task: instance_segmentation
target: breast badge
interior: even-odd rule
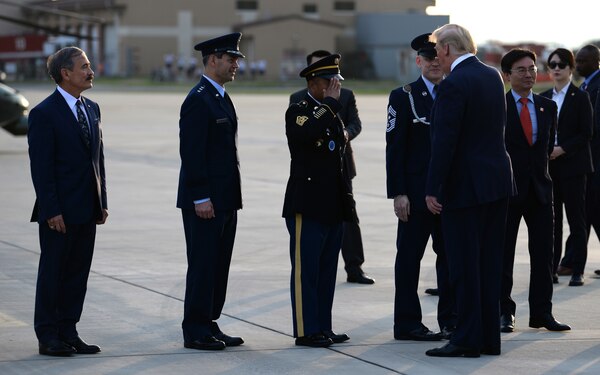
[[[299,126],[303,126],[306,121],[308,120],[308,116],[297,116],[296,120],[296,124]]]

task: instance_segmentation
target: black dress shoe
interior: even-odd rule
[[[330,338],[326,337],[322,334],[314,334],[312,335],[297,337],[295,340],[295,345],[299,346],[320,347],[327,347],[334,343]]]
[[[424,341],[438,341],[442,340],[442,335],[439,333],[435,333],[431,331],[425,326],[421,326],[421,327],[407,333],[395,333],[394,338],[397,340],[403,340]]]
[[[347,280],[347,282],[351,283],[366,284],[374,284],[375,280],[367,275],[365,274],[361,271],[361,272],[348,273]]]
[[[337,334],[330,330],[328,331],[323,331],[323,335],[328,338],[331,339],[333,343],[341,343],[349,340],[350,338],[347,334],[343,333],[344,334]]]
[[[543,327],[550,331],[562,331],[571,330],[571,327],[569,325],[561,323],[554,318],[552,314],[546,313],[539,317],[530,317],[529,326],[533,328],[539,328]]]
[[[226,344],[225,345],[229,347],[243,345],[244,341],[241,337],[231,336],[228,335],[222,332],[218,332],[213,336],[218,340],[222,341]]]
[[[184,347],[186,348],[202,350],[221,350],[225,349],[226,345],[223,341],[217,339],[213,336],[206,336],[199,339],[191,341],[184,342]]]
[[[573,274],[573,269],[570,267],[563,266],[559,265],[557,269],[557,274],[560,276],[568,276]]]
[[[593,272],[597,275],[600,275],[600,269],[598,269]]]
[[[510,314],[502,314],[500,318],[500,331],[505,333],[514,332],[515,326],[515,319],[514,315]]]
[[[439,334],[440,334],[441,338],[445,340],[450,340],[451,337],[455,330],[455,327],[443,327]]]
[[[476,349],[466,348],[458,346],[449,343],[444,346],[439,348],[431,349],[426,351],[426,355],[430,356],[439,357],[464,357],[473,358],[480,357],[480,352]]]
[[[76,352],[73,347],[57,339],[55,339],[45,342],[39,342],[39,354],[43,355],[54,356],[66,357],[71,356]]]
[[[439,289],[437,288],[427,288],[425,291],[425,293],[433,296],[439,296]]]
[[[101,351],[100,347],[96,345],[91,345],[86,343],[78,336],[71,339],[64,339],[63,341],[68,345],[74,348],[77,354],[95,354]]]
[[[569,283],[569,286],[580,286],[584,285],[584,278],[582,274],[577,273],[573,273]]]
[[[499,355],[501,354],[501,350],[502,349],[493,347],[494,348],[482,348],[480,352],[481,354],[490,355]]]
[[[552,279],[554,284],[558,284],[559,283],[559,279],[558,274],[554,273],[552,276]]]

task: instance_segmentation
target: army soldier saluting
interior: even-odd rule
[[[332,330],[331,313],[335,287],[338,258],[342,239],[342,222],[356,220],[352,196],[343,176],[343,158],[345,149],[344,126],[337,114],[342,107],[339,101],[342,77],[339,68],[340,54],[333,54],[315,62],[301,71],[300,76],[306,78],[308,90],[303,100],[290,106],[286,113],[286,134],[291,157],[290,175],[286,190],[283,213],[290,236],[292,321],[296,346],[326,347],[334,343],[342,343],[350,338],[345,334],[335,334]]]

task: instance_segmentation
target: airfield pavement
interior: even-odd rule
[[[525,225],[521,227],[515,264],[513,296],[517,304],[516,332],[502,335],[502,355],[471,359],[426,357],[425,350],[445,344],[393,340],[394,271],[396,220],[385,190],[385,135],[387,95],[356,95],[364,130],[353,143],[358,170],[354,185],[365,250],[364,270],[377,280],[372,287],[346,283],[341,257],[333,313],[334,331],[349,333],[351,341],[325,349],[296,347],[293,342],[289,288],[288,235],[280,212],[289,168],[289,154],[286,143],[283,120],[288,94],[231,93],[239,118],[239,139],[244,207],[240,214],[226,302],[219,324],[226,333],[243,336],[245,345],[216,352],[184,349],[181,331],[186,262],[181,215],[175,204],[179,167],[178,144],[178,112],[187,90],[136,89],[100,84],[84,94],[101,104],[110,214],[107,224],[98,228],[96,247],[83,315],[78,327],[84,340],[102,346],[101,354],[59,358],[39,356],[32,321],[39,247],[36,225],[28,222],[35,197],[29,171],[26,139],[0,131],[0,374],[415,374],[600,374],[600,281],[592,272],[600,267],[600,245],[596,236],[591,236],[584,287],[568,287],[568,277],[561,277],[554,290],[554,316],[574,329],[560,334],[528,327],[528,307],[529,261]],[[419,290],[425,325],[436,330],[436,297],[425,295],[423,289],[435,286],[434,254],[429,246],[422,262]],[[34,106],[54,89],[50,83],[43,85],[16,85]]]

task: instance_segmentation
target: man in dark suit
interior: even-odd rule
[[[241,185],[237,147],[237,135],[238,121],[234,106],[224,88],[225,83],[234,80],[238,65],[238,59],[245,57],[239,50],[240,33],[233,33],[197,44],[194,48],[202,52],[205,71],[201,80],[189,93],[181,107],[179,126],[181,166],[177,202],[177,207],[181,209],[186,241],[188,265],[184,309],[184,317],[182,325],[185,348],[209,350],[220,350],[228,346],[239,346],[245,341],[240,337],[233,337],[223,333],[217,323],[225,302],[228,277],[237,224],[237,210],[242,209]]]
[[[506,148],[511,159],[513,172],[518,194],[510,198],[507,218],[502,277],[501,296],[501,316],[500,323],[502,332],[514,332],[516,305],[511,296],[515,251],[521,218],[524,218],[528,228],[528,244],[531,271],[529,288],[530,327],[537,328],[544,327],[552,331],[570,330],[568,325],[557,322],[552,315],[552,300],[553,286],[552,275],[553,241],[553,226],[552,181],[548,172],[549,155],[553,152],[557,118],[557,105],[551,100],[532,93],[532,89],[537,79],[536,55],[533,51],[522,49],[513,49],[502,57],[501,66],[505,78],[512,87],[506,94],[507,112],[507,121],[505,135]]]
[[[554,87],[540,94],[555,101],[558,108],[558,123],[554,149],[550,157],[549,169],[553,182],[553,193],[555,218],[553,271],[557,280],[559,275],[571,275],[569,286],[584,286],[584,269],[587,258],[586,198],[587,180],[593,171],[593,164],[590,143],[593,131],[592,112],[588,94],[584,91],[580,90],[571,82],[574,59],[572,51],[562,48],[558,48],[549,54],[548,61],[549,71],[554,82]],[[564,256],[561,261],[563,218],[563,204],[569,226],[569,235],[566,242]]]
[[[345,221],[343,224],[343,236],[342,240],[341,251],[345,264],[345,269],[347,273],[347,281],[352,283],[367,284],[372,284],[376,281],[364,273],[361,266],[364,262],[364,254],[362,238],[360,228],[358,221],[354,222]],[[358,136],[362,129],[355,98],[353,91],[342,87],[339,100],[342,107],[337,115],[344,122],[344,135],[346,142],[346,148],[343,166],[348,185],[352,192],[352,180],[356,175],[356,168],[351,145],[351,141]],[[306,56],[307,66],[312,64],[318,60],[332,54],[328,51],[322,50],[317,50]],[[290,104],[297,103],[303,100],[308,90],[305,88],[290,95]]]
[[[432,37],[440,64],[446,76],[440,85],[431,116],[431,157],[426,188],[427,207],[433,214],[441,214],[442,228],[450,275],[450,282],[456,293],[457,325],[449,343],[440,348],[428,350],[426,355],[445,357],[479,357],[480,353],[497,355],[501,352],[499,302],[503,248],[508,198],[514,191],[510,161],[505,148],[504,137],[506,118],[506,105],[502,78],[497,70],[480,62],[475,55],[477,49],[468,31],[459,25],[449,24],[434,31]]]
[[[429,115],[436,95],[438,84],[443,80],[443,72],[436,57],[435,44],[429,42],[430,33],[417,36],[410,45],[417,52],[416,63],[422,75],[414,82],[392,91],[389,98],[386,137],[387,196],[394,201],[393,205],[395,214],[398,218],[395,270],[394,338],[401,340],[434,341],[449,337],[456,323],[456,317],[453,311],[454,297],[449,288],[448,270],[442,237],[440,218],[428,211],[425,202],[425,188],[431,148]],[[420,264],[430,235],[433,242],[432,246],[437,255],[436,270],[439,288],[438,319],[441,334],[432,332],[422,322],[422,312],[417,292],[420,270]]]
[[[343,161],[346,142],[343,123],[337,114],[342,107],[339,101],[342,76],[339,70],[340,54],[333,54],[315,62],[300,72],[300,76],[306,79],[308,90],[303,100],[290,106],[286,112],[286,134],[291,157],[290,176],[287,184],[282,215],[285,219],[290,238],[292,320],[296,346],[326,347],[334,343],[342,343],[350,338],[345,334],[337,334],[332,331],[332,311],[338,260],[342,238],[342,222],[357,220],[353,199],[343,167]]]
[[[94,73],[84,51],[75,47],[65,47],[49,57],[47,65],[49,73],[58,86],[54,92],[30,111],[28,137],[31,173],[36,195],[36,200],[31,221],[38,222],[41,252],[37,280],[34,323],[40,354],[54,356],[69,356],[73,354],[91,354],[100,352],[99,346],[86,344],[79,336],[76,328],[81,316],[92,259],[97,225],[104,224],[108,215],[107,204],[102,132],[100,125],[100,110],[98,104],[82,96],[82,92],[92,87]]]
[[[588,176],[586,195],[586,221],[588,240],[592,227],[600,240],[600,99],[598,99],[600,88],[600,49],[594,45],[586,45],[577,52],[575,59],[575,68],[579,75],[584,78],[580,88],[588,93],[593,109],[594,132],[591,142],[591,149],[593,162],[594,172]],[[595,270],[596,275],[600,275],[600,270]]]

